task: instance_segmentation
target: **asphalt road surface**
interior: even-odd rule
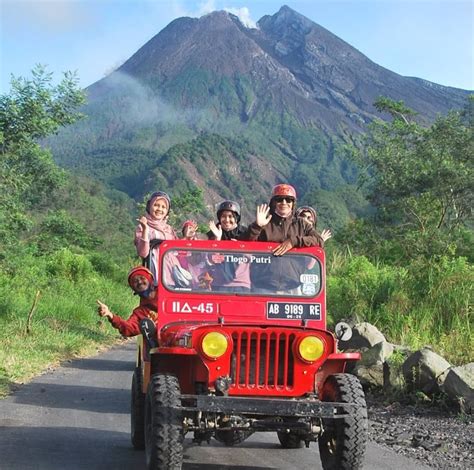
[[[97,470],[143,470],[145,466],[144,451],[134,451],[131,445],[129,431],[130,425],[129,409],[131,376],[134,367],[135,345],[131,341],[93,358],[73,361],[53,371],[36,378],[33,382],[23,386],[14,394],[0,401],[0,470],[74,470],[78,469]],[[281,449],[275,433],[256,433],[238,447],[228,448],[213,440],[210,445],[196,446],[188,437],[185,442],[183,470],[244,470],[277,469],[282,470],[305,469],[318,470],[322,468],[316,443],[312,443],[309,449]],[[364,470],[419,470],[429,468],[371,443],[367,450]]]

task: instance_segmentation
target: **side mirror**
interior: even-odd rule
[[[347,323],[343,322],[339,322],[335,327],[335,335],[338,341],[348,341],[352,336],[352,330],[350,326]]]
[[[154,322],[149,318],[145,318],[140,321],[140,325],[139,327],[144,339],[148,345],[150,349],[158,347],[157,334],[156,326]]]

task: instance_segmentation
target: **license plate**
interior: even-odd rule
[[[297,320],[301,319],[314,320],[321,320],[321,304],[293,303],[285,302],[283,303],[267,302],[267,319],[282,319]]]

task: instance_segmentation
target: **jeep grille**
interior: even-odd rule
[[[266,330],[264,331],[236,331],[232,332],[234,347],[231,358],[231,370],[232,388],[282,389],[291,389],[293,385],[294,372],[293,343],[296,335],[287,332]]]

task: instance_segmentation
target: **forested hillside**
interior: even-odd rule
[[[417,121],[425,126],[433,122],[437,115],[463,107],[469,92],[398,75],[377,65],[343,40],[289,8],[283,7],[275,15],[262,17],[255,29],[247,28],[232,14],[222,11],[196,18],[179,18],[162,30],[115,71],[87,89],[88,101],[82,109],[87,118],[65,129],[49,141],[55,159],[60,165],[94,177],[140,201],[151,187],[167,190],[176,198],[183,191],[199,187],[204,189],[205,206],[212,207],[221,199],[233,194],[250,218],[250,208],[265,200],[271,187],[282,180],[298,187],[300,201],[321,207],[324,222],[336,228],[367,213],[367,206],[356,190],[357,170],[350,157],[347,146],[358,145],[368,123],[377,117],[389,118],[389,114],[381,112],[372,105],[381,94],[395,101],[402,100],[418,113]]]

